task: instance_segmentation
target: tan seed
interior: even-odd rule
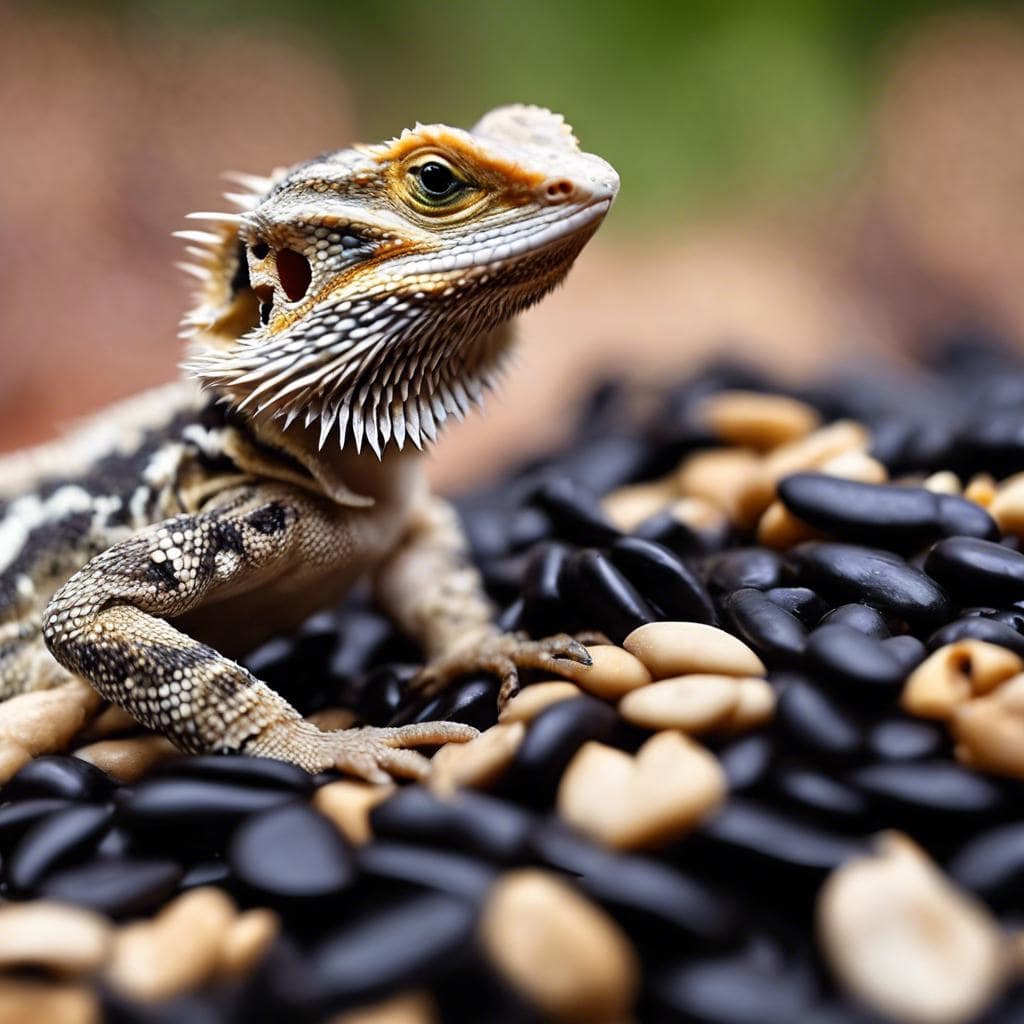
[[[250,974],[262,960],[280,929],[280,921],[277,914],[266,908],[254,908],[239,915],[230,925],[224,937],[216,972],[219,978],[241,978]]]
[[[681,733],[666,731],[651,737],[634,756],[596,742],[588,742],[575,754],[560,782],[556,801],[559,812],[566,821],[609,847],[623,849],[658,847],[685,835],[721,803],[727,790],[724,775],[717,759],[704,748]]]
[[[713,626],[690,622],[656,622],[640,626],[626,637],[623,647],[642,661],[656,680],[692,673],[719,674],[742,676],[763,676],[766,671],[765,666],[753,651],[739,639]]]
[[[956,743],[956,756],[964,763],[978,770],[1018,778],[1024,778],[1024,674],[1006,682],[987,696],[970,700],[956,709],[949,727]]]
[[[182,757],[182,753],[166,738],[158,735],[144,735],[133,738],[102,740],[77,749],[74,755],[94,765],[118,781],[131,784],[146,775],[157,765],[169,760]]]
[[[489,789],[505,774],[526,734],[526,726],[521,722],[495,725],[466,744],[447,744],[432,758],[429,785],[437,793],[450,793],[460,787]]]
[[[987,509],[999,526],[1001,531],[1018,537],[1024,536],[1024,473],[1018,473],[1002,482]]]
[[[777,448],[765,457],[764,470],[773,486],[783,477],[792,473],[815,470],[836,457],[850,451],[867,451],[871,446],[871,434],[862,424],[848,420],[841,420],[822,428],[803,438]]]
[[[415,992],[396,996],[378,1004],[345,1012],[329,1019],[326,1024],[438,1024],[440,1017],[436,1002],[431,994],[423,992]]]
[[[934,493],[960,496],[963,489],[959,477],[951,471],[946,470],[934,473],[926,478],[923,483],[924,488]]]
[[[915,669],[906,680],[901,697],[901,705],[907,713],[921,717],[945,720],[950,719],[958,707],[973,697],[985,694],[1008,679],[1024,671],[1024,661],[1006,648],[976,640],[962,640],[939,648]]]
[[[582,692],[574,683],[561,680],[541,682],[527,686],[509,702],[499,715],[499,721],[506,724],[516,722],[529,723],[548,707],[558,702],[580,696]]]
[[[139,722],[126,711],[116,705],[110,705],[103,710],[82,732],[79,739],[89,743],[103,739],[107,739],[120,735],[139,731],[142,727]]]
[[[738,679],[739,699],[736,706],[727,718],[717,726],[717,730],[729,733],[741,733],[761,727],[773,718],[776,704],[775,692],[765,680],[754,678]]]
[[[822,538],[826,535],[797,517],[780,501],[776,500],[765,510],[759,521],[757,528],[757,539],[759,543],[777,550],[786,550],[802,542]]]
[[[967,499],[976,503],[987,509],[995,500],[997,493],[997,485],[991,474],[983,473],[977,475],[970,480],[964,490],[963,496]]]
[[[673,481],[659,481],[623,486],[607,494],[600,503],[605,513],[616,527],[625,532],[629,532],[646,519],[654,515],[670,504],[677,496],[677,491]]]
[[[579,894],[566,881],[539,870],[525,869],[506,873],[493,888],[481,915],[480,932],[483,948],[499,973],[550,1020],[583,1024],[622,1024],[629,1019],[638,989],[639,967],[635,952],[621,930],[606,913]]]
[[[765,450],[802,438],[820,425],[820,417],[816,410],[802,402],[782,395],[739,390],[718,392],[701,402],[696,411],[696,416],[726,443]]]
[[[650,729],[680,729],[692,735],[712,730],[731,716],[739,703],[740,691],[737,677],[729,676],[696,674],[662,680],[627,694],[619,704],[619,713],[629,722]]]
[[[669,512],[676,521],[698,532],[721,531],[727,529],[729,524],[728,519],[717,506],[701,498],[688,497],[676,500],[669,507]]]
[[[0,907],[0,968],[33,967],[62,975],[74,976],[92,972],[104,963],[109,953],[112,929],[107,919],[94,912],[73,906],[40,900],[22,903],[8,903]]]
[[[196,988],[213,978],[219,966],[224,942],[236,917],[235,905],[222,890],[210,886],[186,892],[162,909],[154,919],[123,926],[116,934],[107,976],[111,985],[132,998],[144,1001],[161,1000]]]
[[[100,1024],[101,1018],[100,1009],[95,991],[85,984],[57,984],[34,979],[0,978],[0,1024]]]
[[[888,472],[885,466],[862,450],[854,449],[835,456],[827,460],[818,467],[818,472],[828,475],[864,483],[879,484],[888,482]]]
[[[880,839],[877,854],[852,859],[832,873],[820,892],[817,909],[818,929],[827,959],[836,975],[857,999],[888,1018],[908,1024],[961,1024],[971,1019],[995,998],[1004,982],[1006,949],[998,924],[986,908],[952,884],[908,838],[891,832]]]
[[[395,787],[390,784],[372,784],[349,780],[340,780],[321,787],[317,790],[312,802],[314,808],[332,821],[346,838],[355,845],[362,845],[373,838],[369,817],[372,809],[393,793]]]
[[[595,696],[614,701],[626,693],[651,683],[651,675],[643,663],[632,654],[620,647],[612,645],[595,645],[588,648],[592,661],[590,667],[570,662],[564,669],[565,675],[574,680],[581,687]]]
[[[684,496],[699,499],[719,508],[730,521],[743,525],[753,522],[772,498],[770,486],[766,490],[761,473],[761,457],[749,450],[740,448],[723,448],[694,453],[684,460],[677,473],[677,486]]]

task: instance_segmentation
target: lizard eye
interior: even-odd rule
[[[433,159],[425,163],[410,168],[409,173],[416,181],[420,195],[429,202],[443,201],[463,190],[467,185],[457,177],[452,169],[437,159]]]

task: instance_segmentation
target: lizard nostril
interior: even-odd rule
[[[545,194],[550,202],[559,202],[567,200],[572,197],[575,191],[575,187],[572,181],[564,179],[556,179],[548,182],[545,188]]]
[[[269,323],[270,314],[272,310],[274,291],[272,287],[268,285],[258,285],[253,290],[259,302],[259,315],[261,324],[265,325]]]

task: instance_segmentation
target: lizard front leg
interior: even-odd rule
[[[471,739],[476,730],[452,723],[430,723],[399,729],[356,729],[325,733],[305,721],[286,700],[235,662],[185,634],[167,621],[268,585],[293,565],[328,565],[345,546],[327,504],[282,487],[238,488],[208,512],[174,517],[117,544],[94,558],[55,594],[44,615],[44,639],[57,661],[86,678],[101,694],[188,752],[242,752],[288,760],[312,772],[335,767],[377,782],[389,774],[418,777],[426,773],[427,759],[406,747]]]
[[[424,649],[428,665],[413,679],[412,687],[426,696],[438,693],[460,676],[483,670],[497,675],[501,681],[498,705],[503,706],[518,690],[518,669],[535,668],[557,673],[569,662],[590,664],[590,656],[582,643],[563,633],[537,641],[522,633],[503,633],[493,624],[494,610],[485,593],[479,572],[470,562],[467,543],[454,507],[433,495],[422,500],[403,544],[378,574],[376,589],[378,602]]]

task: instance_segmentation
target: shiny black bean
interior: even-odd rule
[[[816,626],[828,610],[828,605],[813,591],[805,587],[775,587],[764,591],[765,595],[776,604],[797,617],[807,626]]]
[[[608,544],[620,536],[620,532],[608,519],[594,493],[584,486],[564,477],[555,477],[544,482],[533,495],[532,502],[546,514],[551,522],[557,537],[574,543],[599,545]]]
[[[56,868],[89,856],[112,821],[113,807],[84,804],[68,808],[50,815],[33,825],[26,833],[5,861],[3,874],[14,891],[26,893],[36,888],[42,880]]]
[[[896,700],[906,675],[903,661],[879,641],[847,626],[841,625],[824,625],[813,631],[809,636],[805,652],[805,670],[832,693],[841,699],[856,704],[866,702],[878,703]]]
[[[356,706],[356,710],[361,720],[370,725],[383,726],[392,720],[403,704],[409,682],[423,666],[414,664],[387,663],[372,670],[365,676]]]
[[[877,639],[887,639],[891,634],[886,618],[875,608],[867,604],[855,603],[847,603],[833,609],[821,618],[819,625],[843,625]]]
[[[173,861],[164,859],[101,859],[58,871],[44,880],[36,892],[43,898],[72,903],[98,911],[114,918],[128,917],[146,913],[160,906],[174,893],[183,873],[181,867]]]
[[[866,483],[823,474],[798,473],[785,478],[779,483],[778,492],[783,503],[799,518],[842,540],[905,551],[920,549],[938,537],[956,534],[989,539],[998,537],[998,529],[989,515],[979,506],[960,497],[935,493],[925,488]]]
[[[483,898],[498,876],[497,868],[462,854],[387,840],[377,840],[359,849],[356,858],[361,877],[386,882],[431,889],[450,895],[476,901]]]
[[[565,572],[565,566],[573,551],[568,545],[552,543],[540,546],[529,556],[524,570],[521,593],[523,601],[522,626],[536,636],[542,636],[561,631],[568,617],[565,596],[561,593],[559,582]]]
[[[178,884],[178,891],[183,892],[195,888],[211,885],[227,888],[232,880],[230,865],[224,860],[209,860],[198,862],[187,869]]]
[[[500,862],[514,862],[524,855],[533,822],[533,816],[511,803],[466,790],[449,799],[440,799],[424,787],[411,786],[400,790],[372,810],[370,820],[374,835],[470,852]]]
[[[663,545],[634,536],[620,539],[611,546],[610,555],[612,562],[640,592],[648,602],[652,602],[666,619],[676,621],[690,621],[711,624],[715,622],[714,606],[705,587],[684,562],[672,551]]]
[[[982,832],[969,839],[948,862],[947,871],[953,879],[999,908],[1008,906],[1019,910],[1021,894],[1024,890],[1024,822],[1015,822]]]
[[[866,740],[868,748],[872,755],[883,761],[904,761],[923,760],[936,757],[948,747],[948,732],[938,724],[907,718],[880,719],[868,729]]]
[[[715,754],[725,774],[730,793],[744,792],[758,786],[766,777],[775,752],[775,744],[772,736],[768,731],[739,737],[716,747]]]
[[[1019,472],[1024,466],[1024,413],[1017,409],[1005,410],[990,410],[958,433],[953,455],[953,463],[966,473],[989,472],[999,478]]]
[[[309,961],[308,988],[310,997],[326,1011],[417,987],[459,961],[472,946],[477,914],[472,902],[432,892],[417,896],[349,921],[313,949]]]
[[[228,852],[228,861],[234,875],[260,899],[273,902],[297,900],[307,901],[333,896],[345,889],[353,880],[355,874],[351,851],[338,830],[331,822],[304,803],[294,802],[249,817],[233,834]]]
[[[953,609],[948,597],[932,579],[890,552],[837,543],[813,541],[801,544],[791,552],[800,581],[830,599],[841,601],[859,601],[876,606],[884,612],[916,625],[934,625],[950,619]]]
[[[105,799],[114,787],[111,781],[101,770],[79,758],[59,755],[48,755],[35,758],[18,771],[0,790],[0,797],[3,801],[24,799],[31,797],[51,797],[82,801],[97,801]]]
[[[600,494],[640,478],[651,456],[651,450],[645,439],[632,433],[613,432],[599,435],[587,434],[579,439],[570,453],[559,461],[558,468],[562,474]]]
[[[649,857],[613,853],[595,846],[561,824],[553,822],[533,833],[533,844],[539,859],[550,867],[568,874],[588,896],[605,906],[629,932],[634,941],[646,944],[670,936],[673,942],[683,941],[700,948],[734,941],[743,921],[738,906],[719,889],[703,880]]]
[[[292,764],[274,759],[241,755],[201,755],[174,760],[156,769],[151,777],[194,778],[217,782],[234,783],[261,788],[282,788],[301,793],[309,792],[312,788],[311,775]]]
[[[778,727],[786,738],[808,752],[833,761],[847,761],[858,758],[863,752],[862,730],[852,716],[822,689],[799,677],[787,677],[777,702],[776,719]]]
[[[74,806],[71,801],[55,797],[40,797],[17,800],[0,807],[0,853],[5,857],[25,832],[36,823],[57,811]]]
[[[547,516],[538,508],[527,506],[517,510],[509,525],[508,536],[509,549],[513,553],[524,551],[539,543],[549,536],[551,531],[551,523]]]
[[[332,677],[346,679],[358,676],[365,672],[375,653],[386,643],[393,631],[393,625],[383,616],[371,611],[359,608],[346,611],[341,624],[340,636],[328,660],[328,668]]]
[[[615,643],[621,643],[630,632],[642,625],[656,620],[657,615],[637,590],[603,553],[595,549],[583,549],[575,554],[567,564],[560,586],[564,585],[578,608],[578,616],[583,628],[596,629],[606,633]]]
[[[734,550],[714,557],[710,564],[709,586],[714,592],[727,594],[745,588],[765,590],[781,586],[785,579],[785,567],[781,556],[771,550],[760,548],[747,548]]]
[[[999,621],[979,616],[968,616],[950,622],[938,629],[928,637],[927,646],[929,651],[965,639],[979,640],[1005,647],[1024,658],[1024,637],[1009,625]]]
[[[910,634],[904,634],[881,640],[881,646],[901,663],[905,674],[909,675],[928,655],[928,649],[922,641]]]
[[[115,825],[106,831],[95,848],[95,856],[103,858],[123,858],[131,855],[133,851],[133,844],[131,834],[123,827]]]
[[[870,803],[862,793],[822,772],[798,765],[789,765],[779,768],[773,779],[774,789],[797,810],[829,827],[841,830],[852,828],[863,829],[869,820]]]
[[[691,557],[719,550],[724,545],[726,538],[725,527],[717,528],[698,529],[681,519],[670,507],[654,513],[635,527],[630,536],[658,543],[672,551],[680,557]]]
[[[619,719],[615,708],[587,695],[556,703],[542,712],[532,723],[500,788],[501,792],[511,795],[528,806],[539,807],[550,804],[564,769],[582,744],[590,740],[607,741],[618,727]]]
[[[925,571],[949,592],[965,603],[973,602],[1002,604],[1024,599],[1024,555],[1000,544],[968,537],[953,537],[936,543],[929,551],[924,565]]]
[[[434,697],[424,701],[408,701],[388,723],[389,727],[413,723],[443,720],[461,722],[483,730],[495,724],[497,720],[498,709],[497,700],[500,684],[497,678],[491,675],[476,675],[463,680]]]
[[[808,632],[800,620],[775,603],[764,592],[751,588],[745,588],[728,595],[723,604],[736,633],[749,644],[770,668],[798,666],[802,660]]]

